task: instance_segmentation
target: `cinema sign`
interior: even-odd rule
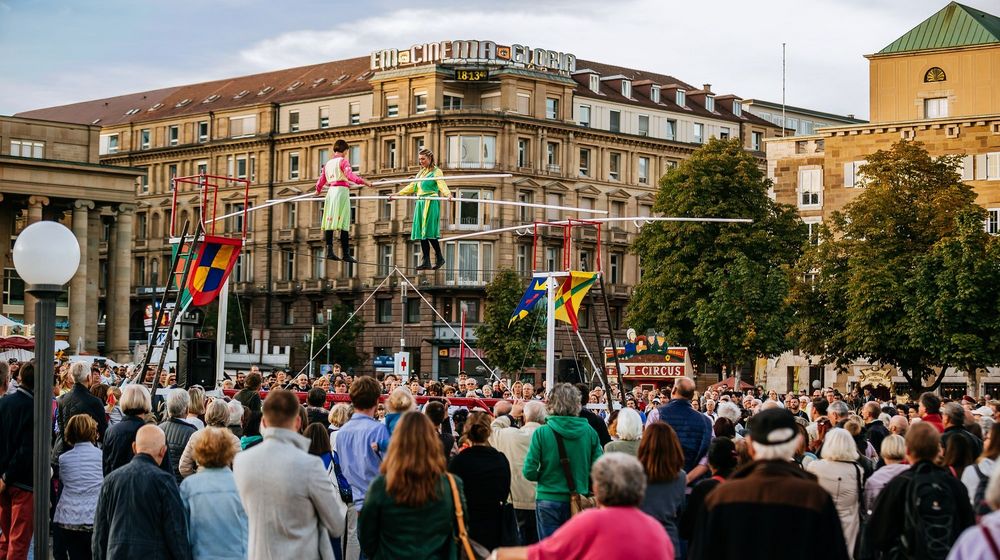
[[[459,40],[414,45],[407,49],[383,49],[371,53],[370,67],[372,71],[386,70],[405,66],[434,63],[459,65],[466,64],[483,64],[522,67],[569,73],[576,70],[576,55],[515,44],[510,46],[498,45],[493,41]]]

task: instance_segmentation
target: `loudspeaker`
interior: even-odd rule
[[[215,340],[199,338],[181,339],[177,351],[177,385],[184,388],[188,388],[192,385],[199,385],[208,390],[215,389],[216,349]]]
[[[582,373],[578,369],[578,365],[577,360],[570,358],[557,359],[555,375],[556,382],[561,383],[577,383],[584,382]]]

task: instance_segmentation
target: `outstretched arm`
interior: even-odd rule
[[[341,169],[345,177],[353,184],[370,186],[372,184],[361,177],[354,172],[350,164],[346,159],[342,159],[340,165],[341,165]]]
[[[316,183],[316,191],[317,195],[321,194],[323,188],[327,183],[325,168],[324,168],[319,177]]]

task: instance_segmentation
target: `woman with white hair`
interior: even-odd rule
[[[881,443],[880,454],[885,465],[875,471],[866,482],[864,490],[865,506],[868,511],[873,511],[878,497],[887,484],[898,475],[908,470],[911,466],[905,463],[905,454],[906,450],[905,439],[899,435],[893,434],[884,438]]]
[[[116,469],[130,462],[134,455],[133,444],[135,440],[137,431],[148,422],[151,409],[150,391],[142,384],[125,385],[119,402],[123,416],[122,420],[109,428],[106,433],[102,452],[103,456],[103,470],[105,477]],[[172,473],[169,462],[165,459],[159,466],[165,471]]]
[[[229,420],[229,409],[224,400],[214,400],[209,404],[205,418],[208,427],[222,428],[233,449],[233,456],[241,450],[240,439],[230,431],[226,429],[226,425]],[[181,476],[188,477],[196,473],[199,467],[195,457],[195,450],[201,437],[204,437],[205,429],[200,429],[190,436],[180,458],[179,469]]]
[[[227,406],[229,413],[229,418],[227,423],[227,427],[237,438],[241,438],[243,435],[243,430],[242,423],[244,412],[244,405],[235,399],[228,402]]]
[[[629,408],[624,408],[619,411],[617,418],[617,426],[616,431],[618,439],[605,444],[604,449],[605,453],[613,452],[622,452],[633,456],[637,456],[639,445],[639,441],[642,434],[643,425],[639,413],[633,409]]]
[[[826,433],[821,452],[821,459],[810,463],[806,470],[816,475],[820,484],[833,498],[840,520],[849,553],[853,551],[860,528],[860,502],[864,479],[863,469],[857,462],[860,458],[855,441],[849,432],[842,428],[835,428]]]
[[[195,433],[196,428],[185,420],[188,413],[190,398],[188,392],[182,389],[172,389],[167,397],[166,406],[168,418],[159,426],[165,434],[171,470],[178,484],[183,480],[180,470],[180,459],[191,435]],[[167,457],[162,462],[167,463]]]

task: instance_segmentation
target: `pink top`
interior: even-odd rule
[[[354,173],[347,159],[341,156],[338,156],[328,161],[316,184],[316,193],[321,195],[322,189],[325,185],[345,187],[349,187],[353,184],[359,185],[365,183],[361,177]]]
[[[661,524],[652,517],[633,507],[608,507],[588,510],[571,519],[548,538],[528,548],[528,560],[607,560],[611,558],[622,560],[674,560],[674,551],[672,542]]]

